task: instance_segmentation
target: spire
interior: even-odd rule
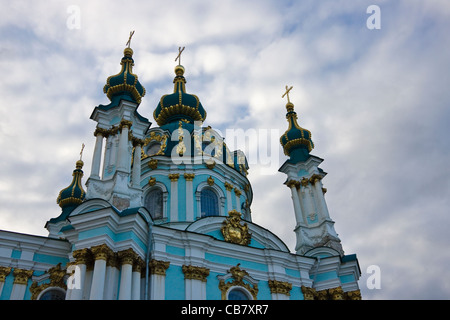
[[[310,131],[299,126],[297,119],[298,119],[297,114],[294,110],[294,104],[290,102],[289,95],[290,90],[294,87],[291,86],[289,89],[286,85],[286,92],[282,96],[282,98],[286,96],[288,101],[286,105],[286,109],[287,111],[286,116],[289,126],[287,130],[280,138],[280,142],[283,148],[285,155],[289,156],[291,161],[295,162],[302,161],[306,160],[309,156],[309,154],[314,147],[314,144],[311,138],[311,133]]]
[[[126,44],[127,46],[124,50],[124,56],[120,63],[122,67],[120,72],[107,78],[107,82],[103,89],[104,92],[110,100],[117,96],[127,99],[139,104],[141,102],[141,98],[145,95],[146,92],[144,87],[139,83],[137,75],[133,74],[132,69],[134,65],[133,55],[133,51],[130,47],[131,41],[134,31],[132,31],[128,40]]]
[[[186,92],[186,80],[184,76],[185,68],[179,63],[175,68],[175,77],[173,81],[174,85],[174,89],[173,93],[162,96],[158,105],[153,114],[156,121],[159,126],[162,126],[168,123],[182,120],[190,123],[194,123],[194,121],[199,121],[203,122],[206,118],[206,112],[204,109],[197,96]],[[179,52],[175,61],[181,61],[181,53],[183,52],[184,48],[179,47]]]

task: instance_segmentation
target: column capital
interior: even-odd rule
[[[178,173],[171,173],[173,174],[169,174],[168,176],[172,183],[173,182],[179,181],[178,180],[180,176],[180,174]]]
[[[322,179],[322,177],[321,176],[317,174],[313,174],[309,179],[309,182],[313,185]]]
[[[92,247],[91,246],[91,251],[94,258],[94,260],[103,260],[107,261],[109,257],[113,255],[113,251],[105,244],[101,244],[103,245],[99,245]]]
[[[94,136],[102,135],[100,136],[104,137],[106,136],[109,135],[109,130],[97,127],[94,132]]]
[[[227,182],[225,182],[225,187],[227,191],[231,191],[234,187],[233,185]]]
[[[149,262],[149,266],[150,274],[153,274],[165,276],[166,275],[166,271],[169,267],[170,263],[169,261],[162,261],[153,259]]]
[[[193,180],[195,176],[195,174],[193,173],[185,173],[184,176],[185,180],[188,181],[193,181]]]
[[[301,288],[302,294],[303,292],[304,300],[314,300],[317,294],[316,290],[313,288],[307,287],[302,285]]]
[[[133,272],[137,272],[141,273],[144,268],[145,270],[145,263],[143,259],[141,257],[137,256],[134,260],[133,267],[132,265],[132,270]]]
[[[292,188],[294,187],[299,188],[300,184],[300,182],[292,179],[288,181],[287,180],[286,185],[287,187]]]
[[[14,282],[12,283],[17,284],[26,285],[28,281],[31,277],[33,273],[33,270],[28,270],[16,268],[14,268],[13,272],[14,278]]]
[[[133,249],[130,248],[122,251],[120,251],[118,253],[118,257],[121,264],[128,264],[133,265],[135,259],[137,259],[138,255],[135,253]]]
[[[203,282],[204,282],[208,281],[205,279],[209,276],[210,270],[206,268],[202,267],[195,266],[189,265],[190,266],[184,265],[183,264],[182,269],[182,270],[185,276],[185,279],[199,280]]]
[[[5,282],[6,277],[9,275],[12,269],[11,267],[4,267],[0,266],[0,282]]]
[[[128,129],[131,128],[132,124],[133,124],[132,121],[127,120],[123,119],[122,119],[119,125],[119,130],[122,130],[123,127],[127,127]]]
[[[239,189],[235,188],[234,191],[235,195],[239,197],[242,193],[241,192]]]
[[[290,296],[290,292],[292,289],[292,285],[291,283],[274,280],[268,280],[268,284],[272,294],[286,294],[284,295]]]
[[[89,264],[92,260],[92,254],[90,250],[86,248],[82,248],[84,249],[80,249],[73,251],[72,255],[75,259],[75,263],[78,264],[85,264],[85,265]]]

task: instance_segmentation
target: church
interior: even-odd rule
[[[120,62],[120,72],[107,78],[103,90],[110,103],[94,107],[90,119],[96,122],[91,170],[86,179],[81,156],[77,162],[68,183],[55,197],[61,213],[46,222],[47,237],[0,230],[0,300],[361,300],[358,280],[361,274],[356,254],[345,254],[326,203],[323,181],[326,174],[319,166],[323,159],[310,154],[314,147],[310,131],[299,126],[293,103],[288,99],[291,88],[285,87],[287,129],[280,139],[281,147],[287,157],[278,174],[286,174],[285,190],[291,194],[296,225],[291,225],[297,239],[293,253],[280,238],[268,229],[252,222],[251,206],[253,199],[252,187],[248,179],[248,160],[241,150],[230,150],[219,133],[212,128],[202,126],[208,114],[197,96],[187,91],[185,69],[181,64],[181,47],[174,71],[173,90],[162,96],[153,113],[154,124],[138,112],[138,108],[147,91],[133,72],[133,52],[128,42]]]

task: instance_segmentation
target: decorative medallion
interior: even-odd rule
[[[229,211],[229,216],[223,222],[224,226],[221,229],[225,241],[237,244],[245,245],[249,245],[251,240],[251,235],[248,228],[247,223],[241,224],[241,213],[235,210]]]

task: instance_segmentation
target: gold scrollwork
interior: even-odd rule
[[[249,245],[251,241],[251,234],[248,227],[247,223],[241,224],[241,213],[235,210],[229,211],[229,215],[223,222],[224,225],[221,229],[221,231],[225,241],[237,244],[245,245]]]
[[[292,285],[291,283],[274,280],[269,280],[268,283],[270,289],[272,294],[283,294],[289,296],[290,296],[290,292],[292,289]]]
[[[150,137],[147,137],[144,141],[143,146],[145,147],[152,144],[153,142],[157,142],[161,145],[160,146],[159,150],[154,154],[148,155],[150,154],[145,153],[144,150],[146,148],[142,148],[141,153],[141,160],[145,159],[150,156],[164,155],[164,154],[167,144],[168,135],[161,133],[154,132],[154,131],[150,133]]]
[[[249,277],[248,271],[240,269],[240,262],[236,265],[226,272],[231,273],[232,282],[226,282],[223,278],[219,282],[219,288],[222,294],[221,296],[222,300],[226,300],[228,291],[231,287],[238,286],[245,288],[252,295],[253,299],[257,299],[258,290],[258,286],[255,282],[253,285],[247,282],[244,282],[244,277]]]
[[[36,300],[40,293],[44,290],[51,287],[58,287],[65,290],[68,288],[64,282],[64,278],[66,274],[66,269],[61,269],[61,263],[57,263],[59,264],[54,267],[50,268],[47,272],[49,275],[50,283],[44,283],[39,285],[34,281],[30,287],[31,296],[31,300]]]

